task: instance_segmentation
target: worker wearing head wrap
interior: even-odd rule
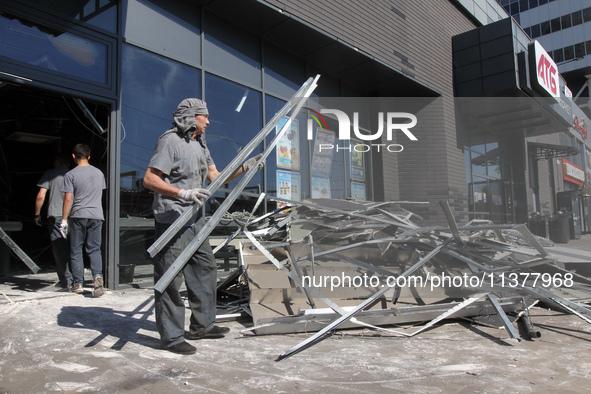
[[[209,114],[206,103],[199,99],[189,98],[182,101],[179,105],[177,109],[173,114],[173,126],[181,133],[193,132],[197,126],[195,118],[196,115],[201,115],[208,116]]]
[[[195,98],[189,98],[182,101],[173,114],[173,127],[160,136],[144,177],[143,183],[145,187],[155,192],[153,205],[157,239],[192,204],[201,205],[211,195],[206,188],[206,182],[214,180],[220,173],[217,169],[205,142],[204,133],[209,123],[209,114],[206,102]],[[155,312],[157,328],[161,338],[162,347],[173,352],[183,354],[193,354],[197,349],[184,340],[185,304],[179,292],[184,276],[191,313],[188,339],[198,339],[206,337],[221,337],[230,330],[224,327],[215,326],[216,303],[217,267],[209,242],[204,242],[182,269],[182,275],[178,275],[163,293],[155,292]],[[173,239],[157,256],[154,267],[154,278],[155,284],[169,268],[184,249],[198,234],[205,222],[200,211],[186,223]],[[259,162],[261,154],[244,162],[225,182],[229,182]],[[262,168],[262,162],[258,165]]]

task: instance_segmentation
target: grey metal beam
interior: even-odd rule
[[[0,226],[0,238],[28,267],[33,273],[37,273],[40,269],[24,251],[8,236],[4,230]]]
[[[407,239],[402,239],[395,237],[385,237],[385,238],[370,240],[342,246],[327,250],[320,249],[320,251],[314,253],[314,257],[319,257],[323,256],[338,253],[347,250],[366,245],[388,243],[407,243],[410,241]],[[310,255],[299,257],[297,261],[308,260],[313,256]]]
[[[302,273],[294,256],[290,246],[285,247],[285,251],[286,250],[291,261],[291,263],[293,267],[298,279],[301,284]],[[306,297],[312,308],[316,308],[316,305],[314,299],[308,292],[306,288],[302,284],[302,288]]]
[[[155,285],[154,289],[159,292],[163,292],[182,269],[189,259],[209,236],[212,231],[241,193],[258,170],[258,164],[264,162],[266,158],[272,151],[289,128],[293,120],[299,112],[305,101],[311,94],[316,87],[319,76],[318,74],[315,79],[310,79],[305,85],[307,88],[303,94],[297,97],[289,119],[277,134],[263,153],[263,155],[258,162],[243,175],[238,184],[207,222],[196,237],[192,240]],[[214,182],[221,177],[220,175]]]
[[[408,336],[414,336],[423,331],[429,328],[434,325],[440,321],[449,317],[455,313],[487,295],[487,293],[481,293],[467,299],[450,309],[445,312],[431,321],[427,324]]]
[[[531,245],[543,256],[548,257],[549,253],[547,252],[533,235],[529,229],[528,229],[524,223],[516,228]]]
[[[338,259],[346,263],[356,266],[365,270],[372,273],[380,275],[386,277],[390,276],[395,275],[395,273],[387,270],[362,261],[352,257],[346,256],[342,254],[338,253],[331,253],[326,256]]]
[[[297,333],[309,333],[315,331],[319,331],[339,317],[336,313],[329,313],[325,308],[317,313],[313,310],[300,311],[298,315],[271,317],[260,319],[258,325],[240,331],[241,334],[253,332],[257,335],[267,335]],[[412,305],[381,309],[364,310],[358,313],[356,317],[371,325],[390,325],[397,326],[420,322],[429,322],[459,304],[459,301],[441,304]],[[465,318],[484,315],[496,314],[496,310],[487,298],[474,302],[455,312],[453,318]],[[518,306],[523,303],[523,297],[516,297],[500,298],[500,303],[504,310],[510,310],[515,313],[521,312],[522,308]],[[353,328],[359,325],[349,321],[341,324],[338,328]],[[407,337],[412,336],[412,333],[398,332],[391,330],[386,331]],[[421,328],[412,326],[405,330],[416,329]],[[350,307],[343,307],[350,312]]]
[[[553,299],[553,301],[559,304],[568,311],[591,324],[591,319],[590,319],[579,311],[575,309],[570,306],[565,302],[564,301],[566,300],[560,300]],[[585,307],[580,307],[583,308]]]
[[[498,314],[501,318],[505,327],[512,338],[516,339],[520,342],[522,339],[510,320],[508,318],[495,295],[491,293],[487,293],[487,297],[495,309],[496,309]]]
[[[450,227],[451,232],[453,235],[457,244],[464,246],[465,244],[460,235],[457,224],[451,210],[448,200],[439,200],[438,202],[442,209]]]

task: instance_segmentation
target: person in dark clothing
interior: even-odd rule
[[[72,275],[69,268],[69,246],[67,240],[60,233],[60,225],[62,216],[64,193],[60,191],[63,183],[64,175],[69,171],[70,161],[70,155],[63,153],[55,155],[54,162],[54,168],[46,171],[42,176],[37,185],[39,189],[36,199],[35,206],[35,214],[34,221],[37,226],[41,227],[41,210],[46,200],[48,201],[47,214],[47,226],[49,233],[59,281],[56,285],[65,288],[70,288],[72,284]]]
[[[192,204],[200,204],[211,195],[205,188],[205,182],[214,180],[220,173],[217,169],[205,142],[204,133],[209,122],[207,104],[199,99],[190,98],[182,101],[173,115],[173,127],[164,133],[159,139],[143,180],[144,186],[155,192],[153,207],[156,224],[156,237],[162,235],[171,224]],[[214,325],[216,314],[216,301],[217,267],[209,242],[204,242],[162,294],[155,290],[155,313],[157,328],[161,338],[161,344],[164,349],[181,354],[194,354],[197,348],[184,340],[185,306],[179,291],[184,277],[191,313],[188,339],[199,339],[207,337],[223,337],[230,329]],[[169,268],[187,245],[194,239],[205,223],[200,210],[177,234],[161,252],[156,256],[154,268],[154,278],[155,284]],[[257,163],[262,154],[245,161],[229,178],[228,182],[246,171]]]

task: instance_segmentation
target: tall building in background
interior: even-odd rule
[[[553,58],[573,95],[573,100],[589,114],[591,110],[589,103],[589,78],[591,78],[591,0],[498,0],[508,13],[522,26],[524,30],[533,40],[537,40]]]

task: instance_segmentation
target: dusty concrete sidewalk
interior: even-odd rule
[[[198,354],[184,357],[160,349],[153,316],[152,290],[109,291],[101,298],[58,292],[50,285],[35,292],[35,297],[0,305],[1,356],[0,365],[0,391],[12,393],[75,392],[116,392],[165,393],[202,391],[247,393],[312,391],[317,392],[491,392],[591,392],[591,326],[577,317],[537,308],[531,317],[543,336],[533,341],[516,342],[503,330],[457,322],[441,325],[412,338],[402,338],[367,330],[351,330],[340,332],[304,351],[279,362],[274,361],[281,353],[307,338],[307,334],[274,336],[242,336],[238,333],[248,322],[221,323],[233,329],[224,339],[197,341]],[[5,294],[16,293],[6,280],[0,288]]]
[[[472,325],[464,321],[446,322],[411,338],[396,337],[386,333],[367,330],[341,331],[306,350],[279,362],[275,361],[280,354],[312,335],[242,336],[239,332],[251,323],[247,321],[220,323],[231,328],[231,333],[222,339],[196,341],[197,355],[183,356],[160,350],[153,314],[153,291],[149,289],[132,289],[121,291],[108,291],[102,298],[93,298],[88,287],[86,295],[75,295],[55,289],[55,273],[44,273],[0,278],[0,393],[91,392],[171,393],[202,391],[248,393],[271,392],[385,392],[424,393],[446,392],[463,393],[549,392],[572,393],[591,392],[591,325],[576,317],[541,308],[532,309],[532,321],[543,336],[532,341],[517,342],[503,329]],[[591,234],[563,246],[580,251],[591,251]]]

